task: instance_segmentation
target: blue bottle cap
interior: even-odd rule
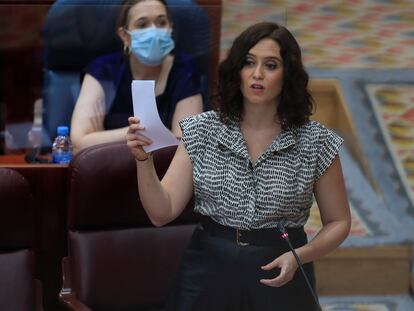
[[[67,126],[58,126],[57,129],[57,135],[59,136],[68,135],[69,131],[69,127]]]

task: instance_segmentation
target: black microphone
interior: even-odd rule
[[[281,234],[281,236],[287,243],[296,260],[298,266],[304,277],[308,287],[314,299],[315,305],[316,305],[318,310],[322,311],[318,298],[312,286],[311,285],[309,280],[302,266],[302,264],[299,258],[292,245],[287,232],[284,226],[281,222],[278,222],[277,227],[277,228]]]

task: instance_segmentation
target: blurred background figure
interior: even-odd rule
[[[117,25],[117,33],[123,44],[123,51],[101,56],[91,62],[85,69],[85,74],[78,99],[73,113],[71,127],[71,137],[75,152],[92,145],[107,142],[124,140],[128,123],[127,119],[132,113],[132,107],[131,84],[132,80],[156,80],[155,94],[161,121],[178,137],[182,136],[177,122],[183,118],[203,111],[203,103],[200,86],[200,78],[195,65],[190,55],[174,52],[175,43],[172,37],[173,27],[165,1],[153,0],[128,0],[123,3],[119,13]]]

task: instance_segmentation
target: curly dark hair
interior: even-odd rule
[[[302,63],[300,47],[291,33],[284,27],[275,23],[267,22],[262,22],[249,27],[236,38],[230,50],[226,59],[220,64],[219,69],[218,87],[215,99],[219,114],[222,121],[227,124],[234,122],[240,122],[242,119],[243,105],[243,96],[240,89],[241,82],[240,73],[244,65],[246,56],[251,48],[264,39],[271,39],[278,43],[280,47],[280,53],[283,60],[283,84],[277,109],[277,112],[283,128],[296,127],[300,126],[308,122],[313,110],[313,100],[307,88],[309,77]]]

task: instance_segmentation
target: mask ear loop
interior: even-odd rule
[[[123,48],[123,52],[125,56],[130,56],[131,54],[131,47],[129,45],[125,44],[124,44]],[[128,29],[124,28],[124,30],[127,34],[131,35],[131,33]]]

